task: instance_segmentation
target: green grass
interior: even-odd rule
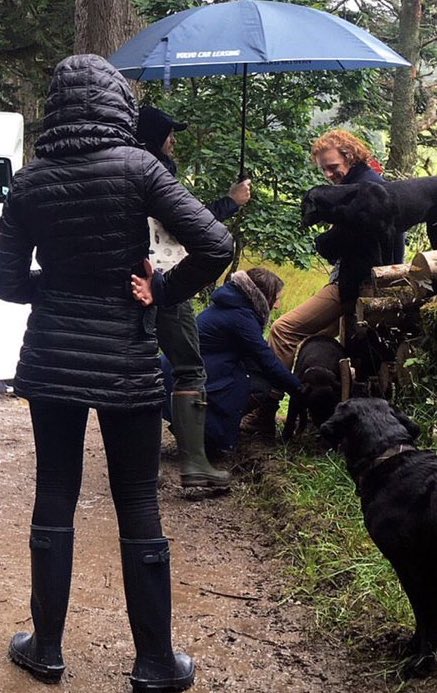
[[[296,268],[291,264],[286,264],[278,266],[270,262],[259,262],[254,258],[245,258],[240,265],[240,269],[246,270],[252,267],[261,265],[275,273],[284,281],[284,287],[280,310],[276,314],[272,316],[273,319],[279,315],[293,309],[315,293],[329,281],[329,267],[317,262],[312,270],[301,270]]]
[[[284,286],[280,309],[273,311],[271,317],[270,323],[282,314],[292,309],[303,302],[308,298],[313,295],[323,286],[329,282],[330,267],[319,262],[315,262],[314,268],[310,270],[303,270],[295,268],[292,264],[286,264],[278,266],[271,262],[266,261],[261,263],[254,257],[245,257],[239,265],[239,270],[247,270],[252,267],[259,266],[265,267],[278,275],[284,282]],[[199,312],[205,308],[207,303],[197,297],[194,301],[195,311]],[[218,280],[217,284],[222,285],[225,274]]]
[[[309,436],[304,449],[292,445],[275,450],[275,466],[268,469],[254,487],[246,487],[250,499],[264,515],[277,543],[278,551],[286,566],[287,590],[283,600],[298,599],[312,605],[314,612],[314,627],[325,632],[334,629],[341,632],[346,639],[352,638],[355,644],[364,638],[375,638],[391,630],[404,626],[412,629],[413,619],[409,604],[389,563],[381,555],[369,537],[363,523],[359,500],[355,493],[355,488],[340,457],[331,452],[325,454],[315,451],[313,442]]]

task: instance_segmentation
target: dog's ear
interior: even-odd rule
[[[324,220],[323,219],[323,215],[326,204],[324,190],[325,188],[329,188],[330,186],[319,185],[321,186],[316,186],[308,190],[303,197],[301,205],[301,212],[302,226],[305,228]]]
[[[337,200],[337,202],[333,208],[333,213],[335,216],[334,223],[350,223],[353,219],[353,215],[350,211],[351,207],[353,207],[359,190],[359,186],[355,184],[353,185],[348,185],[340,186],[341,190],[341,198]]]
[[[344,437],[347,430],[355,417],[355,413],[353,407],[350,406],[350,401],[346,401],[338,404],[333,415],[319,428],[321,433],[331,444],[338,445]]]
[[[394,200],[385,186],[377,183],[371,183],[372,187],[369,191],[370,195],[370,201],[371,207],[377,207],[379,218],[389,223],[393,223],[393,219],[396,209]]]
[[[390,410],[391,412],[408,432],[414,441],[420,434],[421,430],[419,426],[415,421],[411,419],[403,412],[391,407]]]

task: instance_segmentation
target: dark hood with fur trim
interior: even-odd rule
[[[265,327],[269,319],[270,311],[267,300],[264,295],[254,283],[246,272],[241,270],[232,274],[231,281],[215,291],[212,296],[212,300],[219,305],[226,305],[234,307],[251,307],[255,312],[262,326]],[[235,292],[234,286],[239,290]]]

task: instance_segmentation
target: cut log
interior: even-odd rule
[[[390,297],[376,297],[372,298],[362,297],[358,297],[356,304],[356,317],[358,322],[364,322],[374,327],[383,322],[387,325],[392,326],[396,326],[404,316],[403,305],[401,299]]]
[[[416,294],[412,286],[406,283],[404,284],[395,284],[390,286],[382,287],[378,289],[377,297],[381,298],[386,297],[391,297],[400,300],[403,305],[409,305],[413,303],[417,300]]]
[[[436,356],[437,354],[437,298],[436,296],[422,305],[420,309],[420,317],[424,335],[428,338],[427,342],[428,346],[428,350]]]
[[[417,253],[412,261],[408,275],[408,279],[414,290],[417,296],[422,298],[437,292],[437,251],[429,251],[421,253]]]
[[[410,264],[395,264],[397,265],[378,266],[372,268],[371,277],[376,295],[378,295],[378,290],[384,287],[393,285],[394,283],[402,285],[408,284],[407,277],[410,268]]]

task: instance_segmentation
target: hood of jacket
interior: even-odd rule
[[[138,107],[134,96],[126,80],[111,64],[101,57],[93,54],[69,56],[56,66],[50,85],[45,107],[44,132],[36,142],[35,151],[37,157],[53,157],[75,155],[120,145],[139,146],[135,137],[138,115]]]
[[[140,108],[137,129],[137,138],[140,143],[144,143],[147,150],[155,156],[167,169],[175,177],[177,173],[177,167],[174,159],[163,153],[162,148],[167,138],[172,130],[178,132],[186,129],[188,125],[174,120],[172,116],[161,110],[153,106],[145,105]]]
[[[233,308],[240,308],[244,307],[253,309],[260,323],[265,327],[269,319],[270,311],[267,300],[264,295],[251,279],[245,271],[237,271],[231,275],[231,280],[213,292],[212,297],[212,301],[218,306]]]
[[[138,121],[137,136],[138,140],[145,143],[147,149],[155,156],[159,159],[162,153],[161,150],[167,138],[172,130],[179,132],[187,128],[187,123],[177,122],[171,115],[160,109],[149,105],[145,105],[140,108]]]

